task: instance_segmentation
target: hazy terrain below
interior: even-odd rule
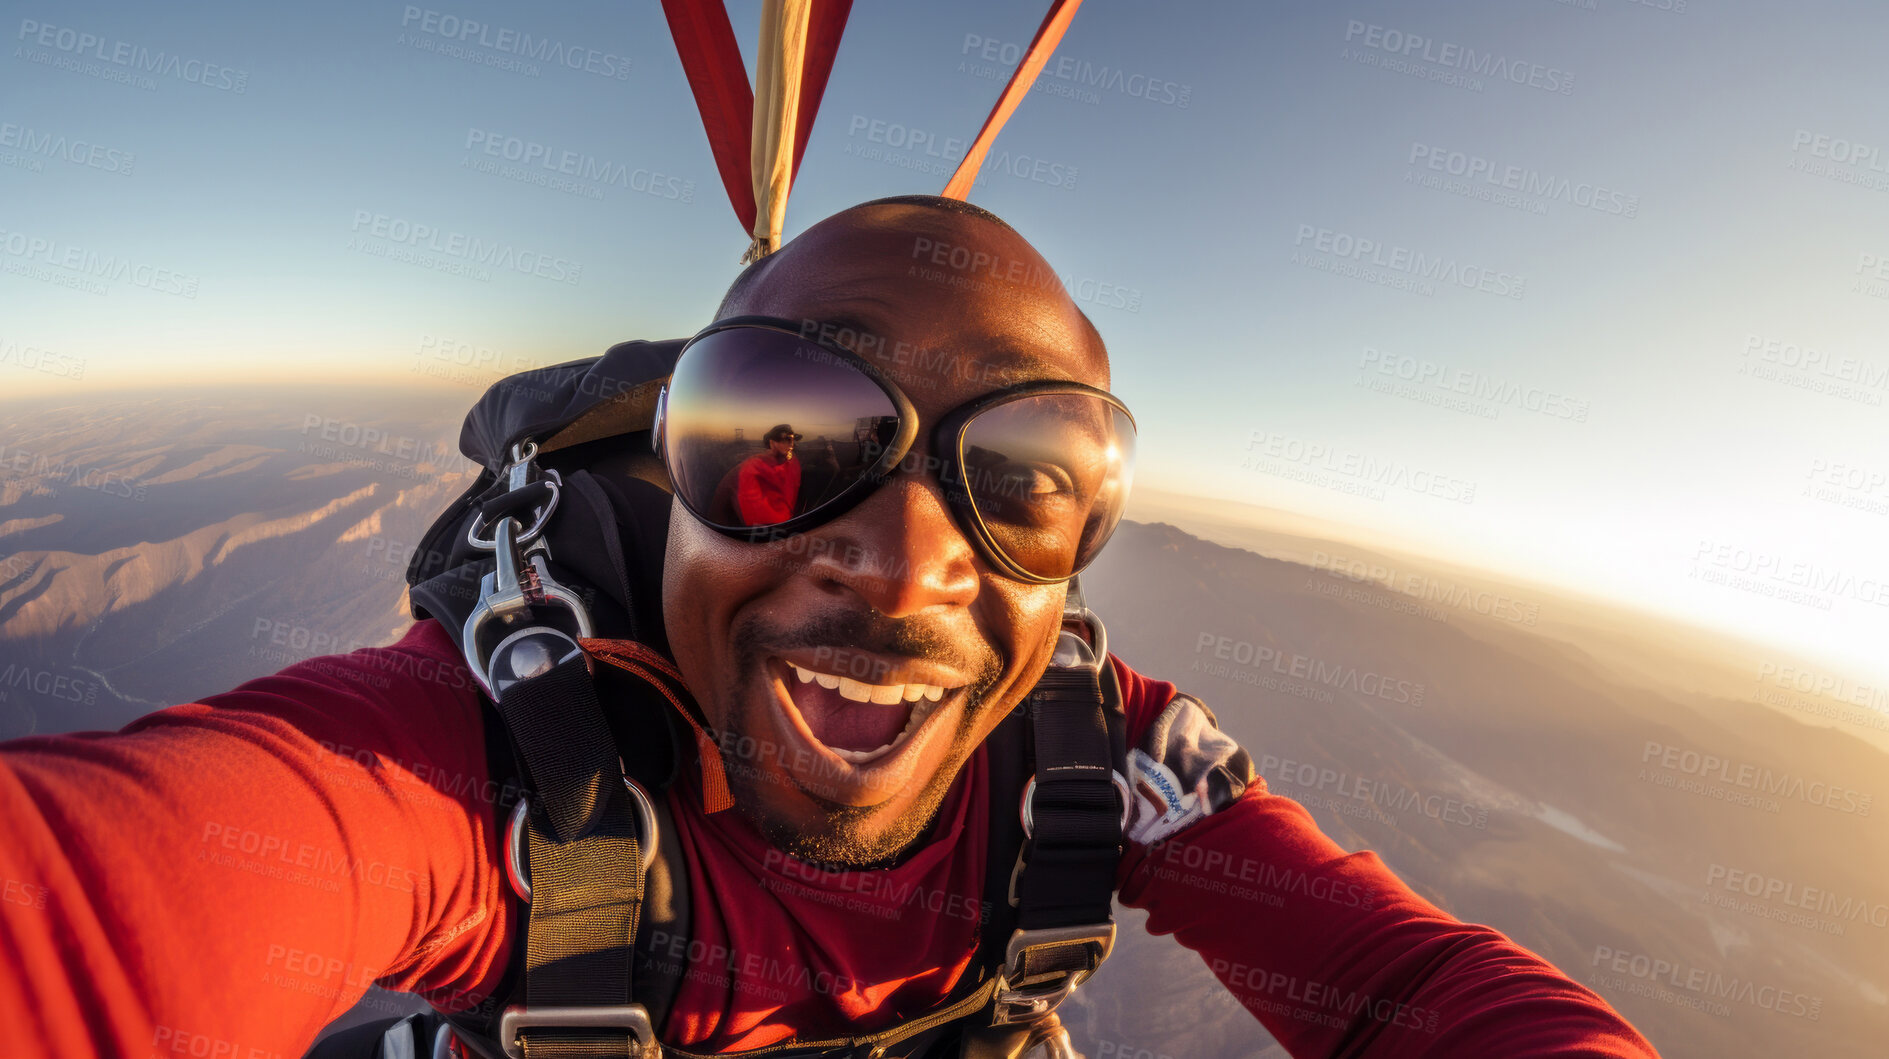
[[[1120,657],[1204,699],[1253,755],[1273,791],[1303,801],[1326,832],[1348,849],[1372,848],[1424,895],[1457,916],[1500,928],[1606,996],[1670,1056],[1882,1057],[1889,1034],[1889,808],[1876,803],[1889,781],[1883,714],[1771,680],[1782,657],[1599,602],[1419,557],[1284,513],[1186,501],[1148,492],[1128,522],[1084,582]],[[68,406],[0,404],[0,736],[116,727],[151,709],[204,697],[301,659],[391,641],[410,620],[402,594],[408,549],[471,478],[455,444],[468,397],[457,391],[368,394],[313,391],[149,397]],[[1232,1059],[1273,1053],[1267,1033],[1222,991],[1193,954],[1138,929],[1139,914],[1127,910],[1117,956],[1064,1012],[1090,1059]]]

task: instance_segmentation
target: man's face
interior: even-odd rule
[[[928,458],[930,426],[945,412],[979,395],[1035,379],[1071,379],[1107,387],[1106,357],[1096,333],[1052,279],[1053,273],[1024,239],[985,219],[917,206],[883,206],[850,210],[817,225],[782,249],[723,315],[754,314],[846,325],[870,338],[849,344],[881,366],[917,407],[920,441],[895,477],[842,517],[795,538],[759,544],[736,541],[702,526],[678,503],[673,510],[665,569],[664,617],[677,663],[723,744],[723,756],[738,807],[779,847],[810,860],[866,865],[893,857],[922,834],[967,757],[1040,677],[1055,643],[1067,586],[1021,584],[992,569],[952,519]],[[938,247],[957,248],[1038,282],[1020,284],[936,263]]]
[[[794,441],[791,437],[770,438],[769,446],[775,455],[783,460],[789,458],[793,455]]]

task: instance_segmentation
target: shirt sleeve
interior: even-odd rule
[[[430,619],[416,624],[393,646],[307,660],[223,694],[150,714],[114,735],[94,732],[0,743],[0,875],[9,897],[0,909],[0,1011],[7,1012],[9,1054],[292,1059],[373,984],[421,993],[442,1008],[460,1010],[481,1004],[505,970],[509,930],[495,835],[496,787],[488,778],[477,690],[446,630]]]
[[[1293,1056],[1367,1056],[1378,1059],[1480,1055],[1657,1058],[1653,1047],[1603,1000],[1491,927],[1460,922],[1411,891],[1373,852],[1347,853],[1318,829],[1309,812],[1293,800],[1270,793],[1243,750],[1217,729],[1210,711],[1166,682],[1149,680],[1113,658],[1128,712],[1135,809],[1117,888],[1123,904],[1148,911],[1150,933],[1169,934],[1200,955],[1217,977]]]

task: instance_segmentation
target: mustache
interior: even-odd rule
[[[755,673],[765,655],[792,648],[845,648],[931,661],[971,675],[972,688],[986,688],[1000,679],[1004,664],[998,652],[980,638],[966,638],[918,618],[898,619],[879,614],[856,611],[828,611],[798,620],[790,627],[776,627],[754,614],[738,620],[730,634],[742,672]]]

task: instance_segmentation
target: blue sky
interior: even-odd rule
[[[1142,423],[1141,483],[1334,518],[1424,551],[1644,605],[1815,656],[1853,682],[1889,678],[1889,410],[1889,68],[1879,61],[1889,10],[1871,2],[1768,5],[1733,0],[1193,3],[1091,0],[1077,16],[1043,85],[1010,121],[974,200],[1016,224],[1065,273],[1111,346],[1116,387]],[[103,389],[239,379],[419,382],[429,367],[461,381],[591,354],[620,338],[683,335],[706,323],[744,248],[655,0],[528,7],[484,3],[164,6],[27,1],[0,31],[0,392],[59,398]],[[947,4],[858,3],[794,193],[787,232],[864,198],[941,189],[954,145],[973,136],[1042,6],[984,1]],[[476,239],[526,269],[483,268],[454,250]],[[731,18],[750,50],[760,5],[737,0]],[[572,158],[566,178],[535,160]]]

